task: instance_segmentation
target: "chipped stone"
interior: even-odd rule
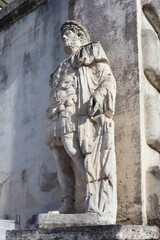
[[[34,240],[52,240],[56,239],[67,240],[94,240],[92,239],[101,240],[127,240],[152,239],[158,239],[159,237],[159,230],[157,227],[145,226],[141,226],[137,225],[137,226],[128,225],[124,226],[120,225],[109,225],[107,226],[94,226],[72,227],[61,228],[49,229],[36,229],[20,231],[8,231],[6,240],[27,240],[25,239]]]

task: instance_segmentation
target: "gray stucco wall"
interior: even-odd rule
[[[34,11],[17,21],[5,30],[0,32],[0,54],[1,58],[0,65],[0,218],[4,218],[15,219],[17,213],[21,215],[22,226],[24,226],[27,219],[37,212],[45,212],[50,209],[56,209],[60,204],[60,191],[57,180],[56,167],[51,153],[45,143],[45,133],[46,121],[45,112],[49,104],[49,76],[58,65],[65,57],[60,40],[60,28],[62,24],[68,17],[68,0],[49,0],[47,4],[42,5]]]

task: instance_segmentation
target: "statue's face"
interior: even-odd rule
[[[72,53],[78,50],[81,45],[82,45],[79,38],[77,34],[70,30],[68,30],[64,32],[62,36],[62,40],[64,47],[65,52],[70,55]]]

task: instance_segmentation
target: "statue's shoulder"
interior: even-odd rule
[[[50,76],[51,77],[53,77],[57,74],[61,72],[63,67],[68,63],[68,59],[70,59],[68,58],[64,60],[59,64],[59,65]]]
[[[60,63],[60,64],[54,71],[50,76],[50,79],[49,84],[51,87],[52,89],[53,85],[55,86],[58,85],[62,78],[60,78],[60,76],[62,73],[65,67],[68,67],[66,66],[68,63],[68,58],[64,60]]]
[[[94,58],[94,60],[98,62],[98,61],[102,61],[108,63],[109,63],[109,61],[103,48],[100,42],[98,41],[94,42],[91,42],[88,44],[84,46],[85,51],[87,52],[90,57]]]
[[[81,46],[79,50],[71,56],[70,62],[72,67],[77,69],[81,67],[82,66],[87,66],[91,65],[94,61],[99,62],[106,62],[108,64],[109,62],[107,57],[100,43],[101,42],[91,42],[86,45]]]
[[[83,46],[86,48],[86,49],[91,47],[94,48],[102,48],[102,47],[99,41],[93,41],[95,42],[91,42]]]
[[[54,83],[55,86],[57,84],[57,80],[56,83],[54,80],[58,74],[60,66],[59,66],[53,71],[55,72],[51,73],[50,77],[49,84],[52,89]]]

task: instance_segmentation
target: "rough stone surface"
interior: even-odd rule
[[[8,231],[6,240],[51,240],[55,239],[66,240],[94,240],[129,240],[135,239],[133,240],[146,239],[158,239],[159,237],[159,231],[157,227],[141,226],[131,226],[113,225],[109,225],[107,226],[79,227],[63,228],[59,228],[48,230],[50,229],[38,229],[19,231]]]
[[[0,220],[0,240],[6,240],[6,231],[9,230],[13,230],[20,229],[20,225],[15,221],[11,220]]]

